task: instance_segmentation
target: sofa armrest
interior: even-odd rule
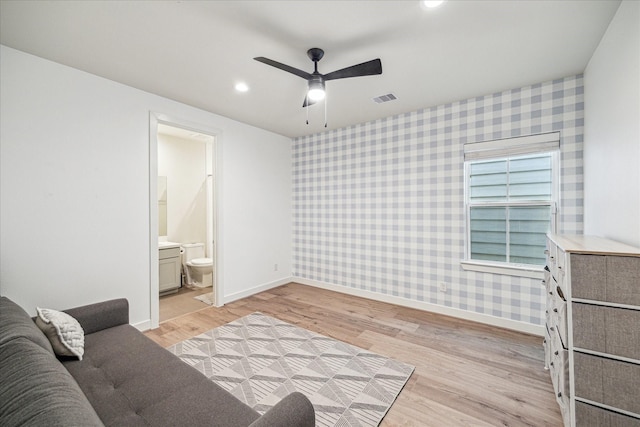
[[[90,334],[105,329],[129,323],[129,307],[127,299],[121,298],[78,307],[63,311],[75,318],[81,325],[85,334]]]
[[[312,405],[306,396],[299,392],[293,392],[283,399],[258,419],[252,423],[249,427],[315,427],[315,413]]]

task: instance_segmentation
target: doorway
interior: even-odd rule
[[[210,306],[220,306],[220,287],[218,233],[218,161],[217,150],[220,134],[216,129],[152,113],[150,119],[150,250],[151,329],[157,327],[160,322]],[[175,282],[167,272],[167,253],[175,252],[172,256],[184,251],[179,248],[186,243],[202,247],[196,250],[198,258],[202,257],[212,260],[212,273],[198,274],[190,267],[188,281],[183,266],[183,257],[173,258],[173,271],[176,275]]]

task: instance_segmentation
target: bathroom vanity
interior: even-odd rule
[[[181,271],[180,248],[180,243],[164,242],[159,242],[159,289],[160,295],[164,295],[177,292],[181,285]]]

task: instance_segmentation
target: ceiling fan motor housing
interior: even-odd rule
[[[323,58],[324,54],[323,50],[319,48],[312,48],[307,51],[308,58],[309,57],[313,62],[317,62],[319,61]]]

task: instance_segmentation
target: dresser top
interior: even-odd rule
[[[583,253],[609,255],[631,256],[640,257],[640,248],[639,248],[601,237],[584,235],[554,234],[547,235],[555,244],[566,252],[571,253]]]

